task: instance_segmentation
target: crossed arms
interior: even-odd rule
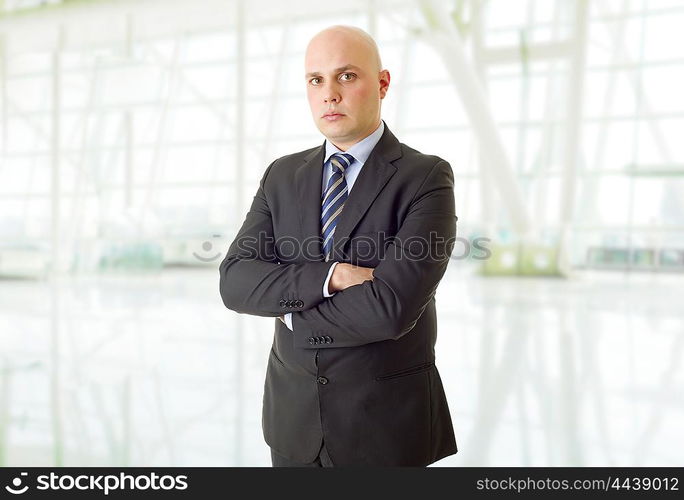
[[[245,220],[220,267],[220,293],[226,307],[240,313],[271,317],[276,317],[292,311],[294,343],[301,348],[329,348],[352,347],[401,337],[413,328],[433,296],[440,281],[446,270],[456,235],[456,219],[453,189],[454,183],[452,169],[446,161],[440,160],[431,169],[414,195],[402,224],[396,235],[385,248],[384,257],[371,273],[373,278],[343,289],[330,298],[323,297],[322,287],[333,261],[280,264],[275,257],[272,219],[266,195],[266,181],[275,161],[266,170]],[[349,265],[343,268],[338,264],[331,279],[333,289],[360,278]],[[307,338],[323,333],[335,339],[331,344],[310,345]],[[292,297],[296,307],[284,311],[281,300]],[[253,245],[240,244],[247,240],[259,243]],[[259,234],[272,237],[259,238]]]

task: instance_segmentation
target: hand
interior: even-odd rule
[[[340,263],[336,265],[328,285],[329,293],[332,293],[343,290],[351,286],[362,284],[364,281],[373,280],[373,276],[374,268],[357,266],[345,263]]]

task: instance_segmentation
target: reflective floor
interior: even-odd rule
[[[261,405],[264,377],[274,320],[239,315],[225,309],[218,294],[217,270],[175,269],[147,275],[108,275],[65,280],[54,285],[33,281],[0,281],[0,465],[228,466],[269,466],[269,451],[261,435]],[[684,461],[684,278],[677,275],[602,273],[583,273],[570,280],[523,278],[479,278],[454,261],[438,291],[439,334],[437,360],[451,409],[460,453],[437,462],[436,466],[681,466]]]

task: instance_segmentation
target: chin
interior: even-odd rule
[[[334,130],[334,136],[345,136],[349,129],[349,127],[336,122],[325,122],[321,124],[321,130],[333,132]]]

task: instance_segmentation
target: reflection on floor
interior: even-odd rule
[[[218,294],[218,273],[213,270],[177,270],[146,276],[103,276],[65,280],[55,286],[35,281],[0,281],[0,466],[72,465],[159,466],[269,466],[269,455],[261,433],[261,405],[264,377],[274,320],[239,315],[225,309]],[[684,296],[679,275],[584,273],[571,280],[542,279],[480,278],[452,264],[438,291],[439,338],[436,357],[448,397],[460,452],[439,462],[435,466],[673,466],[682,464],[684,435]]]

